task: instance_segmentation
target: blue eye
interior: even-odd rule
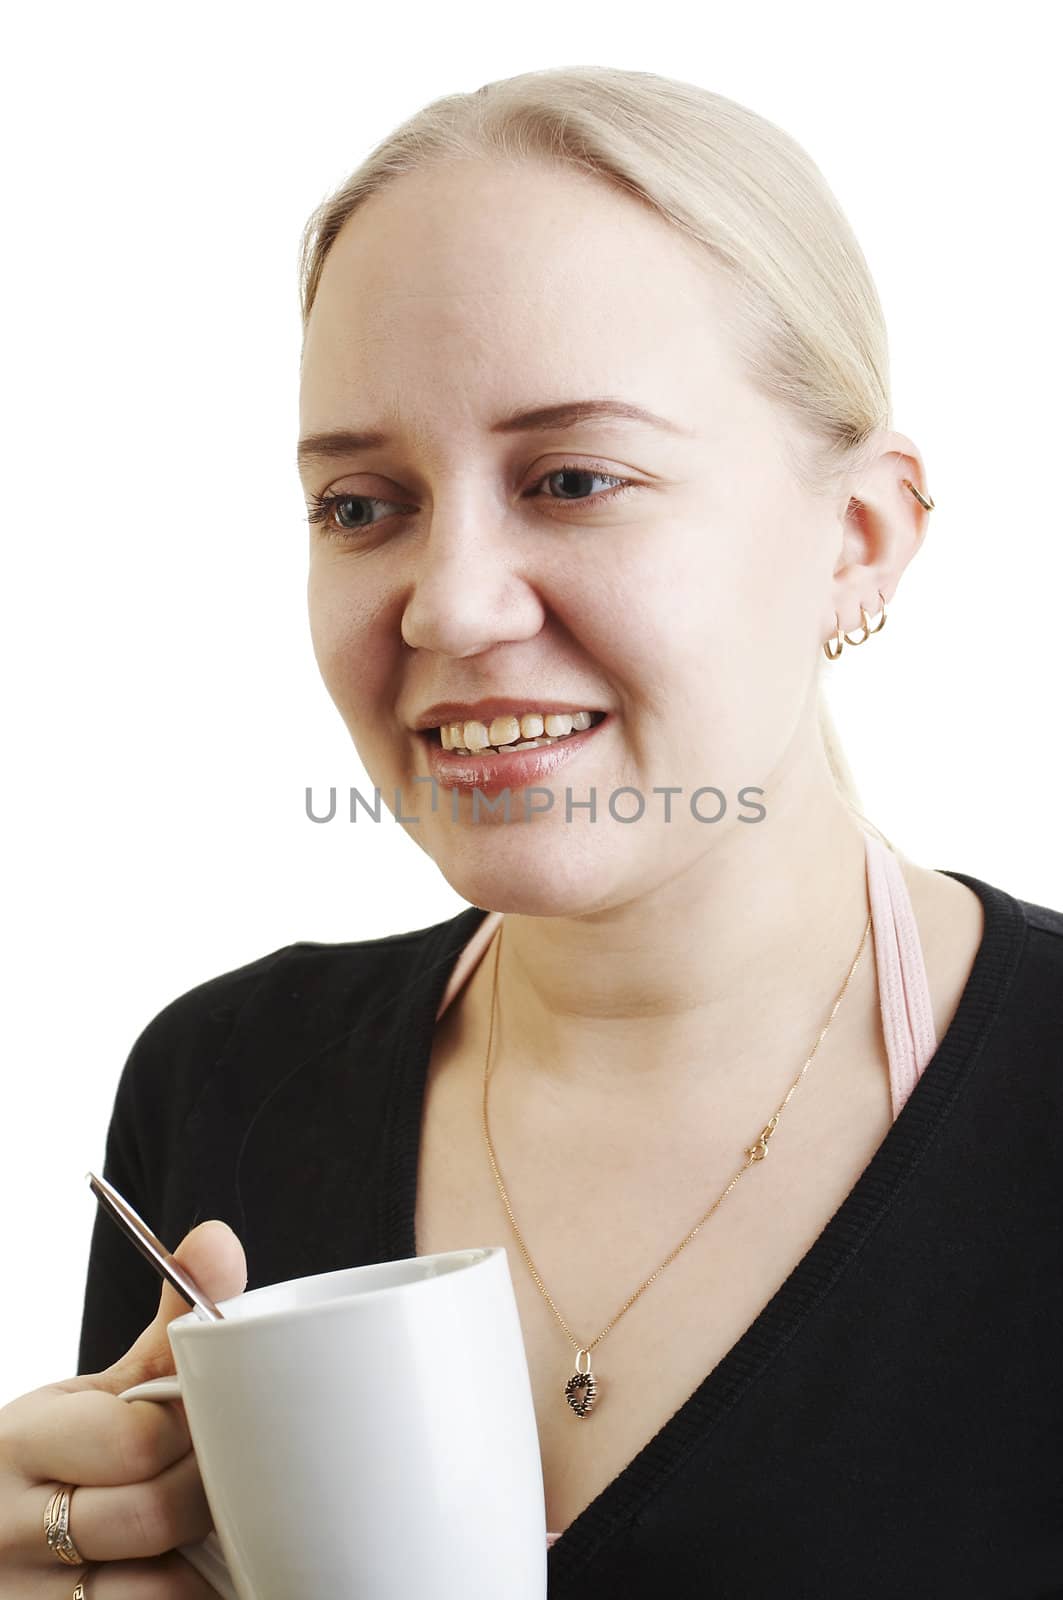
[[[537,490],[552,479],[561,477],[594,478],[611,483],[619,487],[590,496],[575,496],[573,501],[563,497],[559,503],[596,503],[613,498],[625,492],[627,488],[636,487],[634,481],[608,474],[596,468],[572,464],[559,466],[544,475],[533,487]],[[530,494],[527,498],[540,498],[539,494]]]
[[[549,498],[560,504],[576,505],[585,504],[597,505],[617,498],[638,487],[635,481],[609,474],[596,468],[575,464],[566,464],[553,469],[538,480],[526,498]],[[351,523],[345,522],[340,514],[340,508],[385,506],[398,504],[382,498],[349,493],[311,495],[307,519],[311,525],[320,524],[327,537],[343,538],[353,536],[379,526],[383,518],[372,521],[357,521],[357,510]],[[563,478],[595,479],[615,485],[611,489],[594,494],[569,497],[542,496],[537,492],[552,479]]]

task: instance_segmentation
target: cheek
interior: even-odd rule
[[[758,698],[783,676],[804,675],[815,664],[808,652],[809,616],[818,610],[817,594],[820,582],[815,531],[801,524],[791,502],[766,492],[759,503],[723,514],[714,525],[704,529],[688,523],[675,543],[675,557],[658,580],[648,579],[645,592],[656,595],[659,615],[665,617],[672,654],[686,658],[680,665],[692,670],[701,658],[723,669],[731,692],[744,699]]]
[[[672,773],[710,773],[732,785],[759,782],[790,736],[816,662],[808,647],[808,610],[814,602],[815,558],[802,553],[800,528],[760,506],[755,517],[731,520],[690,518],[661,531],[658,560],[643,551],[599,579],[597,616],[610,624],[599,632],[603,661],[618,664],[635,717],[630,731],[639,761]]]
[[[748,629],[749,594],[755,587],[754,577],[745,570],[730,541],[685,521],[655,525],[653,541],[644,539],[621,551],[618,559],[602,564],[577,595],[572,620],[573,633],[623,687],[632,704],[662,719],[662,726],[692,715],[711,716],[740,667]]]
[[[379,576],[374,577],[373,567],[355,553],[324,545],[311,548],[307,585],[307,597],[312,627],[324,636],[361,631],[382,608],[384,597]]]
[[[324,556],[311,559],[307,588],[307,606],[312,644],[319,671],[334,700],[343,710],[373,703],[374,684],[383,669],[381,622],[382,609],[352,571],[345,570],[343,564]]]

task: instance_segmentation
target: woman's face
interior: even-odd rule
[[[374,784],[456,889],[471,903],[544,916],[616,906],[687,870],[761,804],[770,829],[773,801],[807,762],[817,656],[834,623],[831,574],[840,544],[837,510],[801,491],[786,460],[784,417],[748,384],[729,348],[727,287],[707,274],[702,251],[634,201],[572,170],[475,162],[405,176],[371,199],[339,233],[324,267],[304,346],[300,434],[381,433],[378,444],[337,443],[302,460],[305,495],[338,497],[310,530],[309,610],[316,661]],[[531,713],[559,705],[608,715],[574,742],[485,759],[435,752],[416,724],[439,701],[466,707],[500,697]],[[648,409],[673,425],[603,416],[499,428],[515,412],[604,397]]]

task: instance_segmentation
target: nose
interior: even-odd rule
[[[490,527],[485,527],[482,505],[477,513],[467,512],[460,516],[436,515],[414,558],[415,566],[410,594],[402,614],[401,634],[410,647],[458,657],[479,653],[500,642],[531,639],[541,629],[545,611],[532,583],[514,567],[514,548],[506,549],[507,534],[492,517]]]

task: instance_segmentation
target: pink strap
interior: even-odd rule
[[[503,917],[503,912],[489,912],[485,917],[461,952],[453,969],[436,1014],[436,1022],[466,983],[482,957]]]
[[[917,925],[900,862],[893,851],[865,829],[868,887],[872,917],[880,1006],[889,1065],[893,1115],[895,1120],[937,1046],[929,988]]]

